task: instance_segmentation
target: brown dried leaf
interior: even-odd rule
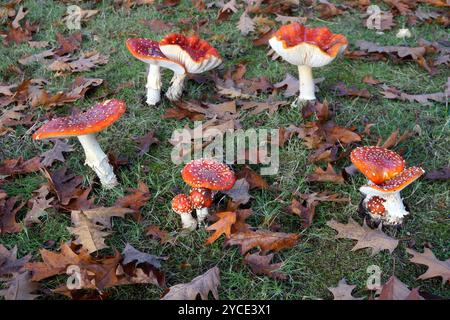
[[[261,255],[259,251],[252,254],[246,254],[244,258],[244,264],[248,265],[251,269],[254,274],[259,275],[265,275],[275,279],[285,280],[288,277],[284,274],[276,271],[282,267],[283,263],[277,263],[271,264],[272,259],[275,254]]]
[[[153,144],[159,144],[160,142],[156,136],[155,135],[155,131],[151,131],[144,135],[145,136],[134,137],[133,140],[138,143],[138,149],[139,151],[138,156],[142,156],[148,152]]]
[[[54,140],[54,144],[53,148],[41,154],[41,158],[42,156],[43,158],[41,162],[41,166],[48,167],[52,166],[53,162],[56,161],[65,162],[65,159],[63,155],[63,152],[71,152],[74,150],[72,145],[70,145],[61,140],[57,139],[59,140]]]
[[[128,189],[129,194],[120,198],[116,200],[115,205],[116,207],[129,208],[134,211],[134,217],[138,222],[141,218],[140,210],[148,201],[151,197],[151,195],[147,185],[143,181],[139,181],[137,189]]]
[[[4,179],[5,177],[36,172],[42,168],[40,158],[41,157],[37,156],[25,161],[24,161],[22,157],[15,159],[11,159],[5,160],[0,163],[0,179]]]
[[[411,249],[406,248],[406,252],[414,256],[410,260],[412,263],[424,265],[428,267],[427,271],[418,277],[418,279],[426,280],[435,277],[441,277],[444,285],[448,281],[450,284],[450,258],[444,261],[438,260],[432,251],[428,248],[424,248],[424,254]]]
[[[356,287],[356,285],[348,285],[346,279],[342,278],[339,282],[337,287],[329,287],[328,289],[333,295],[333,300],[364,300],[361,298],[356,298],[352,296],[352,292]]]
[[[255,24],[252,18],[251,19],[245,10],[240,17],[238,22],[237,25],[238,30],[242,33],[241,34],[245,36],[249,34],[250,33],[255,31]]]
[[[372,248],[372,256],[383,250],[388,250],[391,254],[398,245],[399,241],[386,235],[381,229],[381,223],[378,229],[372,229],[368,227],[365,220],[362,227],[350,217],[348,224],[343,224],[333,220],[327,222],[328,226],[336,230],[338,233],[335,238],[337,239],[341,238],[357,240],[358,241],[351,251],[354,251],[365,248]]]
[[[425,300],[418,294],[418,288],[413,289],[412,291],[408,289],[408,287],[395,276],[391,276],[387,282],[383,285],[379,292],[379,296],[378,296],[377,300]]]
[[[207,245],[211,244],[217,240],[222,234],[225,234],[226,238],[230,238],[232,225],[236,222],[236,212],[225,211],[227,212],[219,212],[215,215],[219,220],[215,223],[211,225],[206,228],[207,231],[215,231],[206,241]]]
[[[320,167],[316,167],[315,171],[307,176],[307,181],[312,182],[329,182],[339,184],[343,184],[345,181],[343,176],[341,172],[337,173],[335,171],[333,167],[329,162],[326,170],[321,169]]]
[[[286,248],[290,248],[295,246],[300,236],[296,234],[291,234],[279,232],[273,232],[266,230],[260,230],[252,231],[248,231],[240,232],[232,234],[230,238],[225,243],[227,246],[236,245],[240,246],[240,250],[241,254],[244,254],[253,248],[258,247],[261,249],[261,253],[264,254],[268,253],[270,251],[279,251]]]
[[[216,300],[219,300],[218,289],[220,282],[220,271],[217,266],[210,269],[203,274],[193,279],[191,282],[187,283],[178,284],[170,287],[161,300],[196,300],[199,294],[202,300],[207,300],[208,298],[209,292],[211,292]]]

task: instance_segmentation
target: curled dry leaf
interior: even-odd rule
[[[47,213],[46,210],[52,207],[51,203],[53,202],[54,198],[52,197],[48,199],[47,198],[49,191],[50,193],[48,184],[42,184],[41,187],[33,192],[34,195],[33,198],[28,201],[28,206],[32,208],[27,213],[24,220],[25,226],[29,226],[33,224],[40,224],[41,222],[39,218]]]
[[[17,197],[13,197],[2,199],[0,199],[0,234],[9,233],[16,233],[22,231],[22,225],[16,222],[16,217],[17,213],[21,210],[25,203],[19,203],[19,197],[15,196]]]
[[[337,173],[335,171],[333,167],[329,162],[326,171],[319,167],[316,167],[315,171],[314,172],[307,175],[307,181],[312,182],[327,182],[339,184],[343,184],[345,181],[343,176],[341,172]]]
[[[155,225],[150,225],[146,230],[146,235],[150,236],[160,241],[162,243],[161,244],[173,242],[174,239],[170,236],[168,232],[160,229],[159,227]]]
[[[161,257],[155,256],[151,254],[140,251],[134,248],[131,244],[127,243],[122,253],[123,257],[123,262],[121,262],[125,265],[134,262],[138,265],[144,263],[146,263],[154,267],[159,269],[161,266],[161,261],[167,259]]]
[[[338,233],[335,238],[338,239],[343,238],[357,240],[356,245],[350,251],[354,251],[365,248],[372,248],[372,256],[383,250],[388,250],[391,254],[398,245],[399,241],[386,235],[381,229],[381,223],[377,229],[370,229],[367,225],[365,220],[362,227],[350,217],[348,224],[343,224],[333,220],[327,222],[327,225],[337,231]]]
[[[53,148],[41,154],[41,158],[42,156],[43,158],[41,162],[41,166],[48,167],[52,166],[53,162],[56,161],[65,162],[65,159],[63,153],[71,152],[74,150],[72,145],[70,145],[63,141],[58,139],[59,140],[54,140],[54,144]]]
[[[244,258],[244,263],[249,266],[254,274],[259,275],[265,275],[274,279],[284,280],[287,278],[286,274],[281,273],[276,271],[282,267],[283,263],[277,263],[271,264],[274,254],[262,255],[258,252],[251,254],[246,254]]]
[[[385,85],[382,85],[382,89],[381,93],[383,94],[384,98],[412,102],[417,102],[424,105],[432,105],[432,101],[441,102],[446,102],[450,93],[450,78],[448,78],[447,83],[443,92],[432,93],[424,94],[411,94],[405,93],[394,87]]]
[[[43,168],[44,177],[45,176],[49,182],[50,188],[57,197],[59,204],[63,206],[68,205],[71,200],[77,198],[79,195],[80,187],[83,180],[82,176],[77,176],[69,171],[67,167],[63,167],[53,172],[50,172]]]
[[[196,300],[199,294],[202,300],[208,300],[209,291],[217,301],[219,299],[218,288],[220,285],[220,271],[218,267],[213,267],[203,274],[193,279],[191,282],[187,283],[178,284],[170,287],[161,300]]]
[[[15,245],[10,251],[4,246],[0,243],[0,278],[4,278],[13,274],[21,272],[23,267],[30,259],[31,255],[29,254],[19,259],[17,257],[17,253],[18,249]]]
[[[151,131],[146,134],[142,136],[133,138],[134,141],[137,142],[139,151],[138,156],[142,156],[148,152],[153,144],[157,144],[160,142],[156,136],[155,135],[155,131]]]
[[[39,155],[28,160],[24,161],[22,157],[15,159],[11,159],[5,160],[0,163],[0,179],[3,179],[7,177],[22,174],[26,174],[36,172],[40,170],[42,166],[41,165],[41,161]]]
[[[435,277],[441,277],[444,284],[448,282],[450,283],[450,258],[444,261],[438,260],[432,251],[428,248],[424,248],[424,252],[420,253],[414,250],[410,249],[406,249],[407,253],[408,253],[414,256],[410,258],[410,262],[427,266],[428,268],[426,272],[418,277],[418,279],[426,280]]]
[[[129,208],[134,211],[134,217],[138,222],[141,218],[140,209],[146,204],[151,197],[151,195],[147,185],[143,181],[139,181],[137,189],[128,188],[128,192],[129,194],[120,198],[116,200],[115,205],[116,207]]]
[[[8,279],[4,284],[6,288],[0,291],[0,297],[2,297],[6,300],[21,300],[19,301],[28,300],[34,300],[41,295],[36,293],[40,288],[39,283],[31,281],[31,277],[30,272],[26,271],[19,273],[15,273],[12,278]]]
[[[243,178],[236,180],[231,190],[223,191],[221,192],[229,196],[233,201],[234,202],[238,204],[245,204],[249,201],[251,197],[249,193],[250,186],[248,181],[246,179]]]

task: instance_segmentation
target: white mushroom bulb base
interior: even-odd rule
[[[191,231],[195,230],[197,227],[197,220],[189,213],[182,213],[184,214],[180,214],[182,224],[182,228]]]
[[[383,192],[374,189],[370,187],[371,182],[369,182],[368,185],[365,185],[360,188],[360,192],[365,195],[363,202],[363,206],[370,217],[376,222],[380,222],[384,225],[396,226],[402,224],[405,216],[407,216],[409,213],[405,208],[404,204],[399,191],[393,192]],[[373,214],[370,213],[367,207],[368,201],[374,197],[378,197],[384,200],[383,204],[385,211],[383,215]]]
[[[146,89],[147,89],[146,94],[146,102],[147,104],[152,106],[157,104],[161,99],[161,81],[160,66],[152,64],[150,64],[149,67],[147,78]]]
[[[103,188],[105,189],[109,189],[113,188],[119,184],[113,170],[113,168],[110,164],[107,155],[104,153],[96,139],[95,134],[79,135],[78,138],[84,150],[86,157],[85,164],[92,168],[95,172],[99,178]]]

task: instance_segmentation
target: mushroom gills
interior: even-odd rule
[[[119,184],[113,170],[113,167],[109,163],[108,157],[103,151],[100,146],[95,137],[95,134],[89,134],[87,135],[82,135],[78,136],[79,141],[83,148],[86,156],[85,164],[92,168],[96,173],[99,178],[102,185],[104,189],[110,189]]]

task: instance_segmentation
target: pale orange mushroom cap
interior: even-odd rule
[[[204,188],[217,191],[222,191],[230,190],[233,186],[236,180],[235,174],[227,165],[210,158],[200,158],[202,159],[191,160],[183,169],[181,173],[183,180],[189,185],[194,188]]]
[[[301,24],[296,22],[282,26],[271,36],[274,37],[283,43],[283,48],[287,49],[306,43],[315,46],[328,55],[332,57],[336,57],[341,52],[345,49],[348,44],[348,40],[344,35],[338,34],[333,34],[327,27],[308,28]]]
[[[142,60],[167,59],[167,58],[162,52],[159,47],[159,43],[150,39],[144,38],[131,38],[126,40],[126,44],[127,48],[132,55],[137,58]]]
[[[183,194],[177,194],[172,200],[172,210],[178,214],[186,214],[190,213],[193,209],[193,207],[189,197],[187,195]]]
[[[383,192],[396,192],[400,191],[406,187],[417,179],[424,174],[424,170],[419,167],[411,167],[404,170],[393,178],[376,185],[370,185],[370,187],[376,190]]]
[[[405,160],[397,153],[385,148],[373,146],[366,146],[354,149],[351,153],[350,160],[369,180],[378,185],[385,181],[393,178],[402,172],[405,167]]]
[[[126,105],[124,101],[112,99],[100,103],[82,113],[67,117],[55,118],[45,124],[36,131],[33,135],[33,139],[37,140],[42,139],[63,137],[78,136],[96,133],[101,131],[109,126],[119,119],[124,113],[126,109]]]

